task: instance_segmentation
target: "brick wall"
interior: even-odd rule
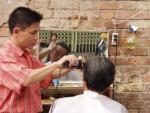
[[[104,30],[108,30],[110,33],[110,41],[111,43],[111,33],[115,32],[119,33],[119,38],[118,43],[116,64],[117,72],[115,82],[115,100],[120,102],[127,107],[130,113],[150,113],[150,1],[148,0],[129,1],[129,0],[120,1],[110,0],[103,1],[99,0],[60,0],[43,0],[22,0],[22,5],[28,6],[44,14],[44,18],[41,23],[41,28],[53,29],[87,29]],[[4,5],[0,6],[1,10],[0,13],[1,17],[5,17],[0,21],[0,47],[4,42],[8,38],[9,34],[7,23],[8,14],[12,9],[20,4],[17,0],[14,1],[8,11],[4,10],[7,4],[3,2]],[[128,28],[130,24],[134,24],[139,28],[136,34],[136,40],[137,42],[134,49],[129,49],[126,47],[127,41],[130,35]],[[109,56],[113,62],[115,61],[116,47],[112,46],[110,43],[109,48]]]

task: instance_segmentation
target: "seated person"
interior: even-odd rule
[[[50,55],[49,53],[46,61],[47,63],[51,63],[57,61],[65,55],[68,55],[70,53],[70,49],[66,42],[63,40],[58,40],[55,42],[55,46],[53,45],[52,49],[51,47]]]
[[[64,113],[62,112],[69,113],[127,113],[127,111],[125,107],[119,103],[101,94],[113,83],[115,75],[115,69],[114,65],[109,59],[102,57],[95,57],[85,63],[84,66],[83,72],[84,90],[83,94],[78,95],[73,97],[68,97],[57,99],[54,103],[49,112],[50,113]]]

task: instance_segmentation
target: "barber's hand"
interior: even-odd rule
[[[61,67],[65,61],[69,61],[69,67],[71,67],[78,62],[78,58],[76,56],[72,55],[67,55],[63,57],[59,60],[57,62]]]

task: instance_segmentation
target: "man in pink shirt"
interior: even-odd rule
[[[18,7],[10,14],[8,22],[11,36],[10,35],[10,40],[6,42],[2,48],[0,50],[0,113],[34,113],[41,112],[42,110],[41,102],[40,87],[42,87],[47,88],[51,80],[59,77],[59,74],[60,68],[62,73],[67,73],[71,69],[62,68],[62,64],[67,60],[70,62],[70,66],[74,65],[77,61],[77,58],[73,55],[71,55],[65,56],[56,62],[48,65],[46,66],[38,60],[34,59],[28,49],[32,49],[35,44],[37,43],[38,37],[39,25],[42,18],[42,15],[37,12],[25,7]]]

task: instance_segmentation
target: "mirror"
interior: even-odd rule
[[[108,32],[92,31],[74,30],[47,30],[41,29],[39,32],[39,59],[46,64],[51,63],[58,60],[60,58],[67,53],[69,53],[65,51],[67,50],[71,53],[69,54],[74,54],[77,56],[83,56],[86,58],[88,58],[97,55],[108,57],[108,50],[109,34]],[[68,75],[63,77],[64,78],[60,78],[60,82],[63,84],[68,83],[81,83],[82,81],[82,71],[76,69]],[[41,53],[45,51],[46,49],[47,51],[46,55],[43,56],[45,57],[41,57]],[[55,50],[53,47],[53,44],[57,46]],[[69,50],[67,49],[66,48],[69,48]],[[63,45],[63,49],[62,47]],[[67,44],[64,44],[65,43]],[[65,50],[64,48],[65,47]],[[49,49],[50,48],[52,49]]]

